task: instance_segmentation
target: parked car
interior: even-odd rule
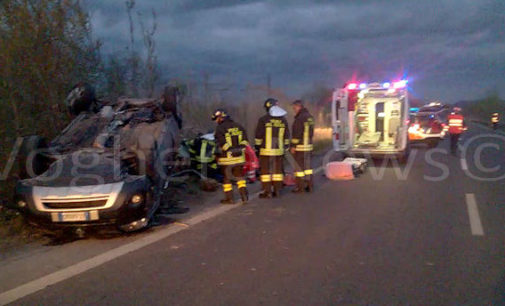
[[[435,113],[429,112],[420,112],[416,113],[410,113],[410,125],[408,130],[409,140],[411,144],[420,143],[424,143],[428,145],[428,147],[433,148],[437,146],[440,140],[444,139],[446,132],[446,124],[442,118]]]

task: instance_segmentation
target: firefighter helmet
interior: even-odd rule
[[[78,115],[80,112],[90,110],[93,104],[96,100],[94,88],[90,85],[82,82],[75,85],[69,93],[65,101],[68,108],[73,115]]]
[[[266,110],[266,111],[270,111],[269,110],[272,106],[277,105],[278,100],[277,100],[273,98],[269,98],[264,102],[264,106]]]
[[[215,121],[219,118],[224,118],[228,117],[227,112],[223,109],[216,109],[213,113],[211,119],[213,120],[211,121]]]
[[[293,100],[292,105],[296,105],[303,106],[303,101],[299,99],[298,99],[294,101]]]

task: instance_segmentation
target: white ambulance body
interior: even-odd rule
[[[396,82],[374,83],[349,83],[344,87],[333,92],[332,109],[333,143],[335,151],[342,152],[349,156],[379,157],[394,156],[403,159],[407,157],[409,153],[408,135],[409,121],[409,105],[406,79]]]

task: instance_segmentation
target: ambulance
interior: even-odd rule
[[[351,82],[333,92],[332,101],[332,112],[333,146],[335,151],[343,153],[348,156],[360,156],[369,158],[382,157],[394,157],[403,161],[407,159],[410,149],[408,136],[409,122],[409,104],[407,90],[407,80],[399,80],[394,82],[372,83],[361,83]]]

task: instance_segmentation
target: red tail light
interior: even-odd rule
[[[335,133],[335,140],[339,140],[339,133]]]

